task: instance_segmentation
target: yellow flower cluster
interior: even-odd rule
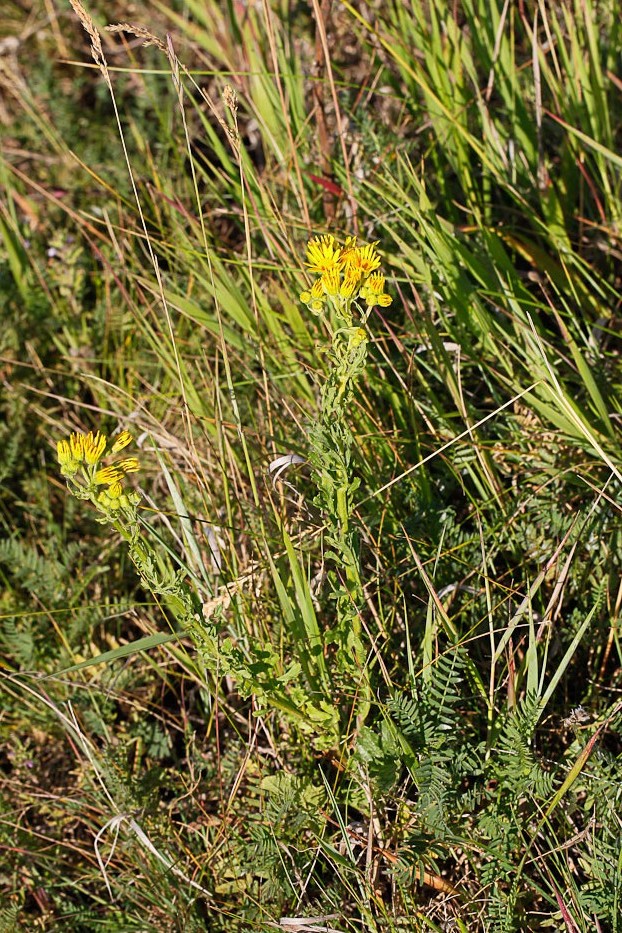
[[[99,505],[108,510],[114,510],[138,504],[139,498],[134,492],[125,493],[123,482],[127,474],[136,472],[140,469],[139,461],[132,457],[116,461],[112,464],[100,466],[100,461],[104,458],[119,452],[129,445],[133,439],[129,431],[122,431],[109,447],[107,435],[99,433],[72,433],[68,440],[58,440],[57,445],[57,457],[63,475],[90,498],[89,491],[94,492]],[[95,487],[107,487],[98,492]]]
[[[384,292],[385,276],[378,271],[381,261],[375,243],[364,246],[356,246],[356,237],[347,238],[344,245],[340,247],[332,234],[310,239],[307,245],[307,269],[318,276],[309,290],[302,291],[300,298],[315,314],[322,311],[327,300],[331,300],[339,305],[359,300],[365,301],[368,312],[375,306],[387,307],[393,299]]]

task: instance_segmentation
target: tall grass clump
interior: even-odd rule
[[[0,297],[2,304],[1,607],[0,929],[424,931],[616,931],[622,926],[620,524],[622,380],[619,366],[622,29],[616,3],[433,1],[318,4],[147,3],[144,8],[28,0],[29,28],[10,6],[1,28]]]

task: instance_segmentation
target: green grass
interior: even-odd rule
[[[291,929],[348,931],[622,931],[620,544],[622,375],[619,342],[622,179],[620,172],[622,23],[614,0],[551,3],[397,0],[371,5],[334,2],[327,24],[318,5],[151,2],[137,9],[94,2],[80,14],[48,1],[19,5],[3,0],[1,21],[0,372],[4,388],[0,426],[0,930],[213,931]],[[340,363],[336,318],[312,315],[300,301],[307,239],[326,232],[377,243],[393,304],[371,311],[363,357],[350,363],[342,404],[327,408]],[[131,430],[139,459],[140,537],[129,540],[68,491],[56,460],[55,442],[73,431],[114,431]],[[102,36],[102,67],[93,64],[84,25]],[[273,464],[286,454],[296,455],[280,474]]]

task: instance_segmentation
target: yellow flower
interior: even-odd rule
[[[346,274],[352,274],[357,273],[362,277],[367,276],[380,266],[382,260],[376,250],[376,243],[369,244],[364,247],[357,247],[349,250],[346,259]]]
[[[384,277],[378,270],[381,264],[381,258],[377,250],[377,242],[357,247],[357,236],[348,236],[341,247],[332,235],[324,235],[310,240],[307,245],[307,268],[318,275],[311,287],[301,293],[300,298],[313,313],[321,314],[328,298],[340,298],[341,313],[349,314],[348,310],[352,301],[359,299],[366,302],[369,310],[375,306],[387,307],[393,300],[384,290]]]
[[[321,275],[332,270],[338,270],[342,268],[341,249],[335,245],[335,239],[331,234],[310,239],[307,245],[307,264],[309,271]]]
[[[360,291],[360,297],[366,301],[368,307],[371,308],[377,305],[385,307],[392,303],[392,298],[388,294],[384,293],[385,278],[383,274],[379,273],[375,273],[368,276]]]
[[[306,290],[300,294],[300,299],[303,303],[307,304],[314,313],[320,313],[323,309],[325,298],[322,278],[317,278],[313,284],[310,290]]]
[[[318,281],[323,290],[324,293],[330,296],[335,296],[339,294],[340,286],[340,271],[336,268],[324,273]]]
[[[65,439],[57,441],[57,458],[60,465],[64,465],[73,459],[73,457],[69,442]]]
[[[126,474],[136,472],[140,469],[139,461],[135,458],[127,458],[127,459],[116,461],[114,464],[104,467],[96,472],[94,479],[96,484],[101,485],[111,485],[122,480]]]
[[[125,474],[139,471],[140,467],[138,459],[134,458],[129,458],[117,462],[113,465]]]
[[[346,268],[352,255],[356,248],[356,244],[357,236],[350,236],[346,238],[344,246],[342,250],[341,259]]]
[[[339,290],[339,294],[344,298],[351,298],[353,295],[360,281],[360,276],[357,274],[353,274],[348,270],[345,275]]]
[[[81,463],[84,459],[84,435],[77,433],[72,433],[70,436],[69,443],[73,459]]]
[[[314,282],[311,288],[310,292],[312,299],[323,299],[324,295],[323,276]]]
[[[374,298],[374,304],[383,307],[388,307],[392,302],[392,297],[385,293]],[[368,298],[367,302],[369,307],[372,307]]]
[[[124,471],[118,468],[118,465],[114,465],[104,467],[96,472],[95,475],[94,480],[97,485],[106,485],[110,486],[121,481],[125,475]]]
[[[117,453],[123,449],[131,443],[133,439],[132,435],[127,431],[122,431],[116,438],[111,448],[111,453]]]
[[[57,458],[61,468],[61,472],[64,476],[71,477],[75,475],[79,469],[80,465],[80,461],[75,458],[69,441],[60,439],[57,443]]]
[[[381,294],[384,290],[385,276],[381,273],[374,273],[369,276],[361,290],[361,293],[376,295]]]
[[[83,444],[84,458],[86,462],[91,465],[95,465],[100,460],[104,453],[107,442],[107,437],[99,432],[94,436],[90,431],[87,435],[83,436]]]
[[[57,445],[57,454],[62,474],[71,480],[71,489],[77,497],[90,499],[100,511],[108,515],[107,520],[111,520],[111,513],[124,512],[129,519],[135,520],[136,507],[140,501],[140,495],[134,491],[124,491],[123,482],[127,474],[136,472],[141,468],[138,459],[133,457],[123,459],[107,465],[101,465],[100,461],[108,455],[124,449],[133,439],[129,432],[125,431],[119,434],[109,450],[107,450],[107,437],[100,432],[72,433],[68,440],[58,440]],[[96,491],[96,486],[105,488]],[[83,473],[81,477],[76,476],[79,472]]]

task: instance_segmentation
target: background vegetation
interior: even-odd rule
[[[0,3],[0,264],[2,416],[0,427],[0,686],[0,930],[79,930],[606,931],[622,930],[620,523],[622,372],[620,368],[622,25],[616,0],[429,0],[335,1],[90,3],[86,9],[53,0]],[[378,243],[393,304],[371,311],[366,357],[336,418],[333,441],[317,431],[332,370],[331,322],[300,304],[306,240],[326,232]],[[65,489],[54,446],[71,431],[132,431],[138,448],[141,533],[158,559],[151,576],[138,574],[122,537]],[[346,460],[350,531],[337,547],[327,485],[336,466],[317,450],[334,441]],[[185,617],[170,595],[175,586],[192,609]]]

